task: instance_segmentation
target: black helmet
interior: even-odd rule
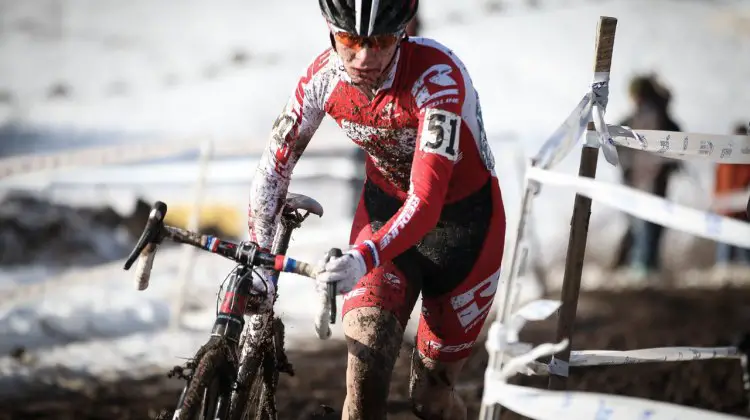
[[[404,28],[417,12],[418,0],[319,0],[320,7],[323,15],[331,25],[341,30],[361,36],[371,36],[398,32]]]

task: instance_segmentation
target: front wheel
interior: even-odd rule
[[[226,343],[222,340],[213,340],[200,349],[194,360],[195,367],[192,376],[183,391],[176,410],[171,418],[173,420],[224,420],[228,418],[229,405],[235,369],[231,361],[230,350]]]
[[[276,406],[275,395],[280,372],[294,375],[293,368],[287,359],[284,349],[284,326],[280,318],[274,318],[261,333],[261,338],[246,354],[243,360],[238,377],[238,389],[233,397],[234,405],[232,411],[232,420],[277,420],[278,415]]]

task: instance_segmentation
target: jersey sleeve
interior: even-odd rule
[[[353,247],[362,254],[366,263],[368,272],[382,261],[390,260],[414,245],[436,226],[443,207],[454,167],[460,157],[459,148],[462,119],[461,113],[466,91],[459,69],[454,64],[436,64],[425,71],[415,83],[412,89],[412,95],[419,113],[417,136],[411,170],[409,190],[405,202],[392,218],[369,239]]]
[[[270,139],[262,155],[251,184],[248,212],[248,227],[250,240],[257,243],[266,250],[270,250],[272,245],[278,220],[286,197],[293,169],[319,126],[325,114],[324,106],[325,78],[319,74],[328,62],[330,50],[317,58],[307,69],[306,73],[299,79],[296,89],[282,112],[276,120],[273,126]]]

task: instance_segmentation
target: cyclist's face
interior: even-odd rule
[[[386,71],[400,41],[400,34],[384,35],[373,37],[361,37],[341,32],[334,34],[336,50],[343,62],[346,71],[354,84],[375,88],[382,79],[382,75]]]

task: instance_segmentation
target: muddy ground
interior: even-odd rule
[[[735,335],[744,329],[750,329],[750,288],[715,290],[584,292],[580,300],[578,322],[573,340],[573,349],[605,349],[620,350],[677,345],[711,346],[730,345]],[[584,368],[573,369],[568,388],[649,398],[749,417],[747,409],[748,402],[742,387],[740,366],[738,360],[716,360],[712,361]],[[179,383],[167,382],[161,378],[150,378],[146,380],[104,386],[85,395],[75,394],[38,394],[21,401],[0,401],[0,419],[148,419],[161,409],[172,405],[177,398]],[[327,349],[315,354],[289,353],[298,374],[294,377],[282,376],[278,397],[281,419],[307,419],[320,403],[339,407],[344,397],[344,375],[345,347],[340,343],[331,343]],[[483,347],[477,347],[459,384],[460,392],[468,403],[470,418],[477,418],[487,357]],[[413,419],[407,394],[409,349],[405,345],[394,374],[389,405],[390,419]],[[522,336],[535,343],[553,340],[556,320],[529,325]],[[546,379],[524,377],[513,380],[524,384],[546,386]],[[503,418],[517,418],[510,412]]]

